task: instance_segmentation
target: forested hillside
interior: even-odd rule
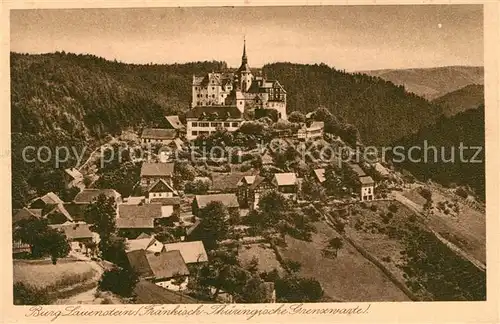
[[[287,106],[289,111],[298,110],[304,112],[312,111],[319,106],[324,106],[336,116],[357,127],[365,144],[386,145],[435,121],[441,113],[441,108],[420,97],[406,92],[403,86],[396,86],[390,82],[363,74],[352,74],[339,71],[324,65],[307,65],[287,63],[276,63],[263,66],[263,72],[267,77],[279,80],[287,92]]]
[[[78,55],[61,53],[38,55],[24,55],[12,53],[11,58],[12,122],[12,132],[42,134],[57,131],[79,138],[97,138],[116,133],[128,126],[137,126],[143,124],[154,125],[163,119],[164,115],[188,108],[190,104],[192,75],[226,69],[226,64],[222,62],[198,62],[185,64],[161,65],[136,65],[113,62],[91,55]]]
[[[482,104],[484,104],[484,86],[482,85],[472,84],[465,87],[455,91],[445,94],[445,95],[435,99],[432,102],[439,105],[443,108],[443,112],[445,116],[452,116],[460,112],[470,109],[476,108]]]
[[[407,149],[413,146],[423,147],[424,141],[428,141],[428,146],[436,146],[438,155],[438,162],[434,163],[434,153],[430,150],[427,163],[423,162],[419,163],[408,161],[398,164],[422,180],[430,179],[446,185],[454,183],[460,185],[470,185],[476,192],[478,196],[484,200],[485,196],[485,149],[484,104],[476,109],[471,109],[450,117],[442,117],[434,124],[421,129],[418,133],[408,136],[394,144],[401,145]],[[461,161],[459,149],[460,143],[465,147],[482,147],[481,152],[471,161],[477,149],[464,149],[463,158],[465,162]],[[443,159],[450,160],[454,149],[454,162],[444,162]],[[444,158],[442,157],[441,148],[444,148]],[[481,163],[473,162],[478,160],[484,161]]]

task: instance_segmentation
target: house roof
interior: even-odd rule
[[[173,174],[174,170],[174,164],[173,162],[167,163],[158,163],[144,162],[141,167],[141,171],[140,176],[142,177],[146,176],[157,177],[165,177],[170,176]]]
[[[316,169],[315,168],[314,173],[317,179],[320,183],[322,183],[326,180],[325,175],[325,169],[323,168],[319,168],[321,169]]]
[[[169,123],[172,128],[179,130],[184,128],[184,126],[181,122],[178,115],[168,115],[170,116],[165,116],[166,121]]]
[[[55,205],[54,206],[54,207],[45,214],[44,217],[46,217],[49,215],[56,214],[54,213],[59,213],[65,216],[67,220],[71,221],[75,221],[74,220],[70,213],[68,212],[63,203]]]
[[[85,223],[79,222],[75,222],[77,223],[68,223],[57,225],[50,226],[59,230],[65,234],[67,238],[71,240],[75,239],[88,238],[93,238],[93,234],[91,230],[90,229],[90,225]]]
[[[250,190],[251,188],[252,190],[256,188],[262,183],[268,180],[266,178],[259,175],[257,175],[254,181],[250,186]]]
[[[193,225],[188,228],[187,227],[186,234],[187,236],[191,235],[201,223],[201,220],[198,218],[196,218],[195,223],[194,221]]]
[[[155,278],[172,278],[178,276],[189,275],[189,271],[183,258],[179,250],[174,250],[170,251],[166,251],[158,253],[146,253],[147,260]]]
[[[307,128],[312,129],[323,129],[324,127],[324,122],[322,121],[313,121],[309,127]]]
[[[140,278],[144,278],[153,277],[154,275],[146,256],[146,251],[143,249],[139,250],[134,250],[126,253],[129,263],[131,267],[137,274]]]
[[[74,197],[73,202],[78,203],[92,203],[99,195],[104,194],[106,197],[111,198],[111,197],[116,199],[121,196],[120,195],[115,189],[85,189],[80,192]]]
[[[130,229],[134,228],[143,229],[147,228],[152,229],[154,228],[154,219],[152,218],[117,218],[116,221],[116,227],[119,229]]]
[[[366,175],[365,173],[358,164],[350,164],[350,168],[359,176],[357,177],[362,177]]]
[[[238,201],[236,195],[234,194],[212,194],[210,195],[196,195],[195,199],[199,208],[203,208],[207,206],[210,202],[215,201],[219,201],[223,203],[227,208],[239,207]]]
[[[274,173],[274,178],[278,186],[282,186],[295,185],[297,182],[297,178],[295,173],[276,173],[275,175]]]
[[[147,190],[148,194],[150,192],[171,192],[177,194],[176,190],[165,181],[163,179],[159,179],[150,186]]]
[[[186,118],[202,119],[209,120],[214,120],[237,119],[243,119],[243,115],[239,109],[235,106],[198,106],[193,108],[186,113]]]
[[[372,185],[374,184],[374,180],[369,176],[362,176],[364,177],[360,177],[359,180],[362,185]]]
[[[50,192],[34,200],[40,200],[45,204],[62,204],[63,202],[55,193],[51,192]]]
[[[248,185],[252,185],[254,182],[256,178],[257,177],[252,175],[250,176],[244,176],[241,178],[240,179],[237,185],[239,186],[245,183]]]
[[[159,204],[163,206],[169,206],[180,205],[181,201],[180,197],[167,197],[163,198],[151,198],[150,201],[151,204]]]
[[[161,204],[154,203],[152,204],[135,205],[127,204],[122,204],[118,205],[118,219],[126,218],[131,219],[144,218],[148,219],[161,218]]]
[[[135,286],[134,291],[135,299],[136,303],[141,304],[190,304],[203,303],[187,295],[172,291],[161,287],[149,281],[145,280],[140,280]]]
[[[208,257],[202,241],[192,241],[188,242],[183,242],[164,244],[165,251],[172,251],[179,250],[186,264],[193,263],[206,262],[208,261]]]
[[[25,207],[21,209],[14,209],[13,211],[12,222],[15,223],[19,222],[20,220],[32,218],[41,218],[42,216],[42,209],[30,209]]]
[[[151,128],[144,128],[142,132],[141,138],[155,139],[162,140],[172,140],[177,136],[177,132],[176,129],[171,129]]]
[[[265,165],[272,164],[274,163],[274,159],[273,158],[270,154],[266,152],[263,156],[262,154],[262,164]]]
[[[80,221],[85,219],[85,211],[88,206],[88,204],[82,203],[75,203],[69,202],[71,203],[64,203],[63,206],[66,211],[71,215],[72,219],[76,221]]]
[[[65,173],[72,177],[73,179],[77,180],[83,179],[83,175],[82,174],[78,169],[74,168],[67,168],[69,169],[65,169]]]
[[[125,204],[138,205],[145,202],[146,197],[144,196],[130,196],[126,198],[125,197],[123,203]]]
[[[126,251],[128,252],[130,251],[141,250],[146,250],[151,246],[157,242],[161,244],[158,240],[153,237],[139,237],[135,239],[131,239],[126,241],[127,245]],[[141,235],[144,234],[143,232]]]
[[[148,234],[143,232],[143,233],[140,234],[136,239],[151,238],[152,236]]]
[[[227,191],[236,190],[238,186],[238,183],[243,176],[248,176],[250,173],[234,172],[229,173],[212,173],[212,180],[210,188],[211,191],[218,191],[222,192]]]

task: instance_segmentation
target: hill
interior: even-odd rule
[[[449,66],[447,67],[426,68],[406,69],[392,69],[365,71],[360,72],[371,76],[375,76],[391,82],[397,85],[403,85],[407,91],[414,93],[430,100],[440,97],[448,93],[459,89],[471,84],[484,84],[484,67],[460,66]]]
[[[463,111],[476,108],[482,104],[484,104],[484,86],[482,85],[472,84],[455,91],[453,91],[433,100],[432,102],[442,107],[444,115],[448,117],[456,114]]]
[[[412,162],[408,160],[395,164],[406,169],[419,179],[424,180],[431,179],[445,185],[455,184],[462,185],[468,185],[473,188],[480,199],[485,200],[485,153],[484,149],[485,141],[484,110],[484,104],[476,109],[470,109],[451,117],[441,117],[435,124],[425,127],[416,133],[405,137],[396,142],[394,146],[402,146],[407,149],[414,146],[422,148],[420,157],[412,154],[413,159],[421,158],[422,162]],[[437,148],[437,163],[433,150],[429,149],[427,162],[423,161],[424,141],[427,141],[429,147],[433,146]],[[461,143],[468,148],[463,150],[463,160],[460,156],[459,148]],[[475,156],[477,150],[470,147],[480,147],[483,149]],[[481,159],[482,163],[474,162]],[[453,161],[446,162],[453,157]]]
[[[188,109],[191,98],[191,90],[192,74],[206,73],[213,70],[226,70],[226,64],[222,62],[199,62],[184,64],[162,65],[136,65],[109,61],[92,55],[80,55],[60,53],[37,55],[27,55],[11,53],[11,89],[12,115],[11,126],[12,132],[36,134],[44,134],[56,132],[78,138],[101,138],[108,134],[116,134],[126,127],[144,125],[156,125],[166,114]]]
[[[390,82],[374,77],[359,73],[351,74],[331,68],[324,64],[312,65],[285,63],[275,63],[263,66],[263,73],[269,78],[276,79],[283,85],[287,92],[287,108],[289,112],[296,110],[304,112],[312,111],[320,106],[324,106],[338,118],[357,127],[364,143],[374,145],[386,145],[406,135],[410,134],[435,121],[441,113],[441,108],[414,94],[406,92],[402,86],[396,86]]]

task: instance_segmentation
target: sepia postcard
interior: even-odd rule
[[[496,1],[461,3],[440,2],[272,3],[254,2],[41,2],[4,2],[2,6],[2,149],[1,159],[4,207],[3,322],[222,322],[437,322],[498,323],[499,206],[498,197],[500,4]]]

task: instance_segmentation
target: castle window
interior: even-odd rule
[[[212,98],[215,98],[215,94],[212,94]]]
[[[243,101],[240,101],[240,105],[244,104],[243,103]]]
[[[198,123],[196,122],[192,122],[192,126],[195,127],[199,126],[198,125]]]
[[[237,122],[232,122],[232,127],[238,127],[239,123]]]
[[[214,86],[213,88],[212,86],[212,90],[215,90]]]
[[[198,131],[192,131],[192,135],[195,136],[199,135],[198,134]]]
[[[224,127],[230,127],[230,123],[229,122],[225,122],[224,125]]]

